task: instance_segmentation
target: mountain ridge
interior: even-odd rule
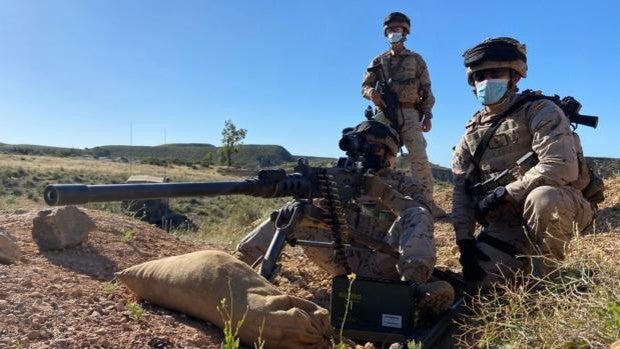
[[[151,146],[103,145],[85,149],[26,144],[12,144],[0,143],[0,152],[7,153],[29,155],[42,155],[68,157],[73,156],[85,156],[99,158],[107,158],[123,161],[137,161],[150,162],[156,164],[164,164],[166,160],[182,164],[188,164],[206,162],[216,163],[218,159],[218,146],[206,143],[174,143]],[[233,156],[233,164],[240,167],[257,168],[280,166],[284,164],[294,162],[301,158],[306,158],[318,162],[332,162],[335,158],[315,156],[293,155],[283,146],[277,145],[240,144],[240,151]],[[587,157],[596,172],[605,179],[620,173],[620,159],[608,157]],[[432,174],[438,181],[451,182],[451,169],[431,163]],[[408,154],[398,157],[398,168],[406,171],[408,167]]]

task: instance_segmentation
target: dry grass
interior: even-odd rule
[[[473,342],[477,348],[606,348],[620,337],[620,265],[617,261],[620,250],[620,245],[614,233],[575,239],[567,259],[559,266],[560,276],[553,278],[518,277],[509,284],[496,286],[487,294],[474,297],[470,312],[460,320],[460,327],[463,333],[459,340],[463,346],[472,346]]]
[[[132,164],[98,160],[87,158],[67,158],[43,156],[33,156],[6,154],[0,154],[0,210],[13,210],[21,208],[45,208],[42,198],[42,192],[45,185],[52,183],[118,183],[123,182],[132,174],[148,174],[156,176],[166,176],[171,178],[175,181],[214,181],[230,179],[236,177],[220,175],[217,168],[210,168],[198,169],[186,166],[178,166],[174,165],[166,168],[159,166],[140,164]]]
[[[620,240],[618,236],[620,229],[620,176],[606,181],[606,199],[601,205],[593,234],[573,238],[567,252],[567,257],[558,268],[560,277],[535,278],[521,275],[507,285],[497,286],[487,294],[474,297],[468,313],[460,321],[460,328],[463,334],[459,339],[462,346],[484,348],[607,348],[620,337]]]
[[[233,250],[237,243],[248,233],[270,215],[272,211],[284,205],[291,198],[280,198],[268,199],[239,195],[232,196],[222,196],[214,198],[200,198],[177,200],[173,207],[177,211],[188,215],[199,227],[197,232],[178,231],[174,233],[180,237],[195,240],[201,240],[219,245]]]
[[[0,154],[0,168],[21,168],[28,172],[41,173],[59,171],[73,174],[78,173],[90,173],[94,174],[105,173],[108,175],[117,175],[129,177],[132,174],[148,174],[156,176],[167,176],[172,178],[176,181],[185,180],[191,181],[208,180],[222,180],[230,177],[219,174],[215,168],[210,168],[194,169],[190,167],[173,165],[166,167],[143,164],[133,164],[117,162],[97,160],[89,158],[67,158],[43,156],[30,156],[6,154]]]
[[[605,201],[598,207],[600,207],[596,221],[595,228],[595,232],[605,232],[620,231],[620,174],[619,176],[605,180]]]
[[[552,280],[548,278],[517,277],[511,284],[496,287],[487,294],[477,296],[470,302],[468,311],[459,321],[460,336],[457,343],[459,347],[496,348],[609,348],[610,344],[620,339],[620,238],[620,176],[605,180],[607,198],[601,205],[592,234],[575,238],[571,243],[566,258],[559,267],[561,277]],[[435,240],[437,245],[438,263],[459,272],[458,251],[454,243],[454,234],[449,220],[442,220],[435,223]],[[451,207],[451,188],[435,187],[435,199],[445,210]]]

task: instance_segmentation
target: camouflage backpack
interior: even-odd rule
[[[602,179],[594,170],[585,158],[580,139],[578,135],[575,131],[578,125],[583,125],[596,128],[598,123],[598,116],[580,115],[581,104],[574,98],[570,96],[561,98],[557,95],[551,96],[544,95],[539,91],[525,90],[522,94],[524,97],[520,103],[524,103],[544,99],[554,102],[563,112],[570,122],[573,129],[573,134],[575,141],[579,167],[579,177],[576,183],[572,183],[574,187],[582,191],[583,196],[595,207],[604,200],[604,183]]]

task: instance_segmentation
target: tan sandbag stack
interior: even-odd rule
[[[239,331],[239,337],[245,345],[252,347],[260,335],[265,342],[265,348],[329,348],[332,331],[327,310],[309,301],[281,293],[246,264],[224,252],[218,251],[202,251],[143,263],[129,268],[117,273],[118,278],[139,297],[157,305],[178,311],[211,322],[220,328],[224,327],[224,320],[217,308],[225,298],[228,311],[232,303],[232,323],[236,324],[243,316],[247,308],[245,319]],[[264,322],[264,328],[261,335],[259,331]]]

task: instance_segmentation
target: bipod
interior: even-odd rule
[[[260,269],[260,275],[271,282],[277,273],[277,262],[285,245],[294,231],[295,226],[297,225],[303,211],[303,204],[295,203],[294,204],[285,206],[278,210],[278,212],[274,222],[275,232],[273,237],[261,264]]]

